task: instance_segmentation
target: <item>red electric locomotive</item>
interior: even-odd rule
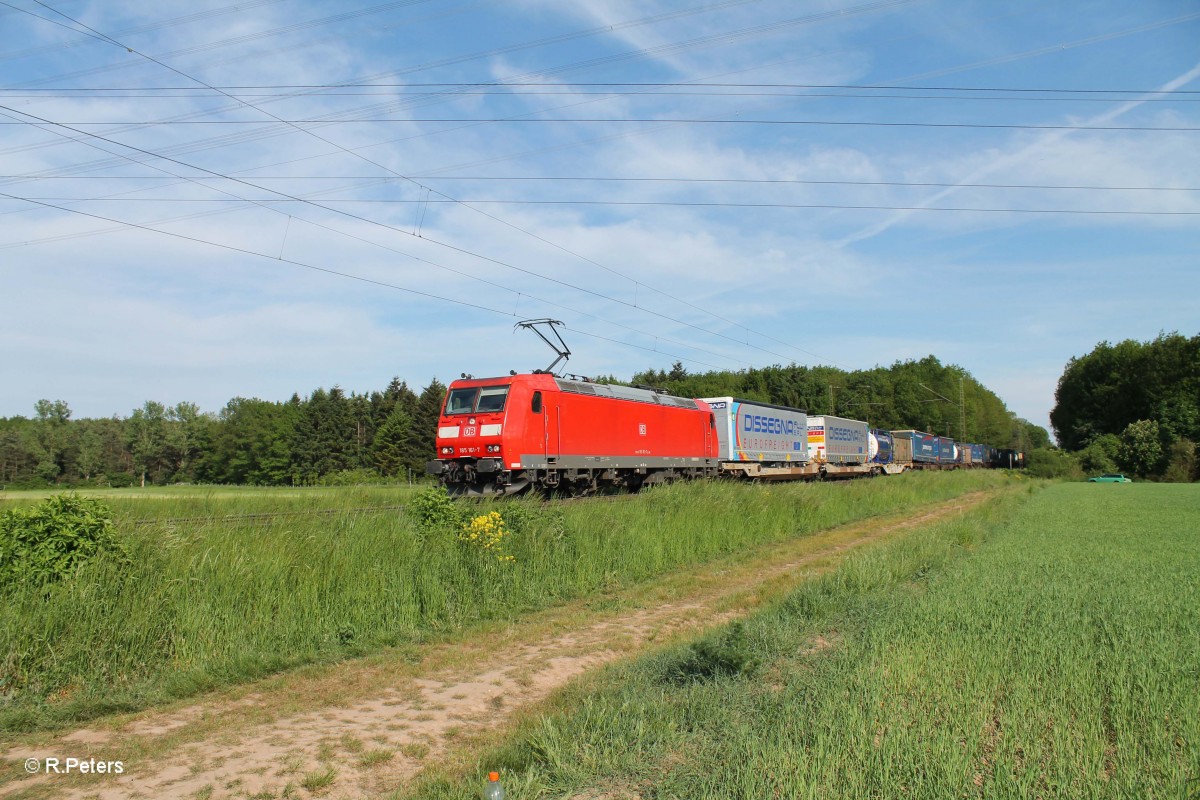
[[[427,472],[437,475],[452,495],[491,495],[516,493],[531,487],[584,495],[603,487],[635,488],[676,478],[715,476],[718,469],[718,446],[712,411],[703,401],[671,396],[647,389],[563,379],[545,372],[484,379],[467,378],[450,383],[439,421],[436,442],[438,458],[427,465]]]

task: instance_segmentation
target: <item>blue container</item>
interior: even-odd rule
[[[893,460],[893,438],[891,432],[873,429],[869,433],[869,450],[871,463],[882,464],[890,464]]]
[[[985,463],[985,446],[981,444],[970,444],[972,464],[981,464]]]
[[[931,434],[913,430],[891,431],[893,436],[898,438],[902,437],[912,441],[912,460],[917,463],[938,463],[938,438]]]
[[[960,462],[959,452],[956,444],[954,440],[948,437],[936,437],[938,441],[938,464],[952,464]]]

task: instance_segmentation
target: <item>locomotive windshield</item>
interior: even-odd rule
[[[503,411],[509,388],[507,385],[499,386],[478,388],[477,387],[454,389],[449,394],[444,413],[450,415],[473,413],[486,413]]]
[[[509,386],[499,386],[497,387],[485,387],[481,389],[476,411],[481,413],[502,411],[504,407]]]

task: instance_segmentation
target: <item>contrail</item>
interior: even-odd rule
[[[995,172],[1015,165],[1046,146],[1054,144],[1078,131],[1060,130],[1045,134],[1036,141],[1013,153],[978,169],[961,179],[959,183],[938,192],[917,204],[918,209],[929,207],[971,183],[977,183],[983,178]],[[1200,62],[1190,70],[1162,85],[1158,90],[1145,93],[1138,98],[1123,103],[1082,123],[1083,127],[1103,125],[1142,105],[1151,97],[1161,92],[1172,91],[1189,83],[1200,76]],[[913,210],[899,211],[881,222],[874,224],[833,243],[834,247],[838,248],[873,237],[891,228],[911,215]]]

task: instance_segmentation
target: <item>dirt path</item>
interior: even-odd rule
[[[770,597],[835,564],[845,551],[977,506],[991,494],[980,492],[931,506],[910,517],[868,520],[759,550],[739,560],[682,571],[613,598],[577,602],[451,643],[432,645],[408,652],[391,652],[333,666],[304,669],[173,708],[106,720],[102,724],[17,745],[0,746],[6,772],[22,772],[26,758],[120,760],[124,771],[119,775],[31,775],[0,785],[0,796],[119,799],[140,798],[356,798],[376,796],[406,785],[423,767],[446,759],[471,760],[474,745],[584,672],[684,634],[688,636],[746,613]]]

